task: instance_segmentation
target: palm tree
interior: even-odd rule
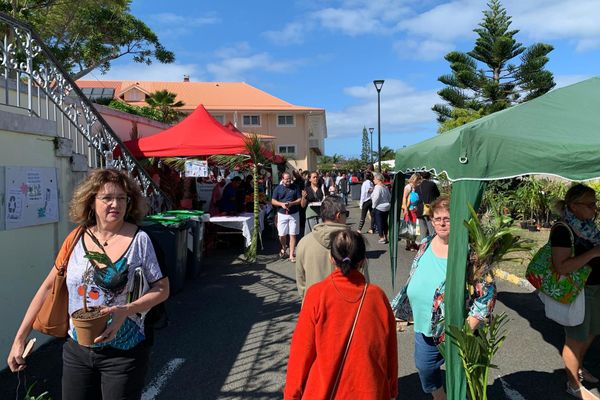
[[[181,101],[175,101],[177,94],[166,90],[160,90],[153,93],[146,98],[146,102],[151,108],[156,109],[159,113],[161,122],[168,123],[178,121],[183,114],[175,109],[185,105],[185,103]]]
[[[383,146],[381,149],[381,159],[382,161],[389,160],[395,160],[395,151],[389,147],[387,146]]]
[[[232,169],[243,164],[248,161],[252,161],[253,189],[253,228],[251,241],[251,245],[246,249],[245,256],[247,261],[252,263],[256,262],[258,234],[260,228],[259,219],[259,214],[260,210],[259,205],[258,176],[258,165],[266,162],[268,153],[259,139],[257,134],[253,133],[245,138],[245,146],[247,154],[231,155],[214,155],[209,158],[217,164]]]

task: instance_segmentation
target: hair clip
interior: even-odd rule
[[[342,263],[347,263],[345,262],[351,263],[351,259],[349,257],[345,257],[342,261]]]

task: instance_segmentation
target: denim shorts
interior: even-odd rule
[[[444,360],[436,345],[434,343],[432,338],[426,336],[419,332],[415,332],[415,346],[414,357],[415,363],[421,383],[423,391],[426,393],[431,393],[443,386],[443,375],[440,367],[444,364]]]

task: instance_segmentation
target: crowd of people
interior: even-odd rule
[[[285,171],[272,193],[272,203],[276,210],[281,256],[295,262],[296,282],[302,305],[291,343],[283,399],[395,399],[398,395],[398,361],[397,334],[408,321],[414,325],[414,359],[423,391],[436,400],[446,399],[442,367],[444,359],[438,347],[445,339],[445,313],[444,298],[449,248],[451,204],[449,196],[441,194],[428,172],[412,175],[404,189],[402,199],[402,221],[414,225],[416,234],[407,239],[406,250],[417,250],[406,282],[391,302],[380,287],[370,282],[365,237],[361,232],[369,212],[373,214],[370,231],[378,234],[380,243],[388,243],[388,222],[391,198],[382,174],[364,172],[360,198],[361,216],[357,231],[350,229],[347,218],[348,175]],[[152,334],[145,322],[144,313],[169,297],[169,281],[162,273],[152,242],[137,224],[145,214],[145,205],[140,190],[125,173],[109,169],[100,169],[92,172],[74,193],[70,208],[71,219],[80,227],[68,236],[61,251],[69,246],[67,285],[69,315],[87,305],[101,307],[100,313],[111,317],[105,329],[89,344],[81,344],[71,317],[68,321],[67,341],[63,345],[62,399],[113,398],[140,399],[147,371]],[[600,232],[594,221],[598,210],[595,190],[582,184],[574,184],[557,205],[561,218],[550,232],[552,262],[558,273],[567,274],[588,265],[593,267],[585,283],[585,315],[581,324],[565,327],[565,341],[562,353],[567,377],[566,392],[578,399],[599,400],[582,382],[599,383],[598,379],[583,367],[583,359],[600,330]],[[492,317],[496,301],[496,286],[493,274],[469,270],[472,266],[467,264],[464,313],[466,326],[475,331]],[[57,264],[49,273],[31,302],[16,335],[7,362],[14,373],[27,367],[23,352],[34,322],[60,271]],[[252,180],[235,176],[226,184],[218,183],[219,211],[234,212],[240,186]],[[319,220],[297,241],[301,226],[300,211],[318,202]],[[147,284],[145,291],[136,299],[131,298],[131,288],[138,269]],[[92,254],[104,254],[102,260]]]

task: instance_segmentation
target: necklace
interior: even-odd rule
[[[103,247],[107,247],[109,245],[109,241],[118,236],[121,231],[123,227],[123,225],[122,225],[117,232],[111,235],[110,237],[101,239],[102,245]],[[96,228],[96,234],[98,237],[100,232],[97,227]]]

